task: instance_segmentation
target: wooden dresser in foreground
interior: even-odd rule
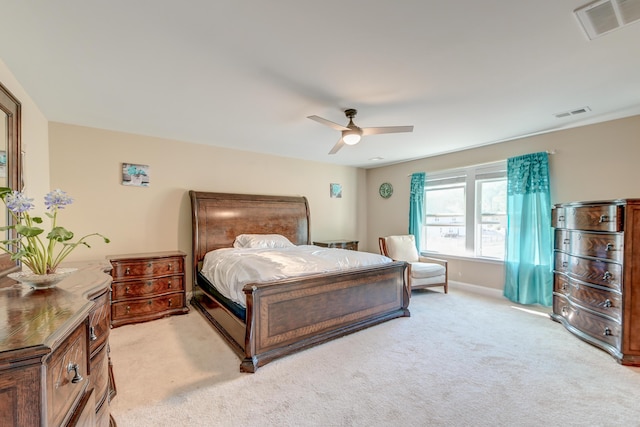
[[[561,323],[570,331],[582,339],[608,352],[620,363],[626,365],[640,365],[640,198],[599,202],[580,202],[555,205],[551,218],[555,227],[554,268],[553,319]]]
[[[105,273],[106,263],[86,263],[75,273],[51,289],[38,290],[4,279],[0,288],[0,426],[53,426],[70,425],[103,427],[116,424],[110,416],[109,402],[116,395],[109,353],[109,294],[111,277]]]
[[[185,288],[185,253],[180,251],[158,252],[107,256],[113,268],[111,274],[113,278],[111,302],[111,323],[112,327],[148,321],[175,314],[183,314],[188,312]]]

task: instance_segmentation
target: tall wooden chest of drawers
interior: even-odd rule
[[[175,314],[183,314],[188,312],[185,288],[185,253],[180,251],[161,252],[108,256],[112,266],[111,326],[115,327],[128,324],[148,321]]]
[[[552,219],[555,228],[554,265],[553,319],[561,323],[570,331],[582,339],[608,352],[620,363],[626,365],[640,365],[640,198],[598,202],[580,202],[554,205]]]

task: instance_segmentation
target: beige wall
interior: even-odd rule
[[[68,259],[73,260],[95,259],[114,254],[180,249],[187,253],[191,252],[191,214],[188,190],[264,194],[301,195],[308,197],[311,213],[311,239],[318,240],[344,238],[364,240],[366,229],[365,202],[363,196],[365,185],[365,171],[357,168],[336,166],[163,139],[56,123],[49,123],[51,187],[63,189],[75,199],[75,203],[60,214],[60,222],[79,235],[94,232],[103,233],[113,241],[107,245],[97,241],[90,250],[79,248]],[[121,186],[121,166],[123,162],[149,165],[151,182],[149,188]],[[329,198],[329,183],[340,183],[343,187],[343,198]]]
[[[637,163],[640,156],[640,115],[628,118],[525,138],[445,155],[418,160],[367,171],[367,241],[360,246],[373,251],[377,246],[377,236],[408,233],[409,175],[415,172],[432,172],[492,162],[524,154],[543,151],[556,151],[550,157],[550,177],[552,185],[552,203],[586,200],[600,200],[640,197],[640,168]],[[480,285],[502,290],[504,273],[502,263],[456,259],[450,259],[450,280]],[[385,200],[378,196],[378,187],[383,182],[390,182],[394,187],[393,197]]]

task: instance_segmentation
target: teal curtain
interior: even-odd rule
[[[546,306],[552,306],[553,278],[552,268],[553,252],[553,234],[551,224],[551,208],[548,163],[548,153],[540,152],[507,159],[507,224],[505,265],[506,269],[504,296],[512,301],[522,304],[540,304]]]
[[[424,197],[426,173],[422,172],[412,174],[411,179],[410,197],[409,216],[409,225],[408,232],[415,236],[416,245],[419,251],[422,249],[421,242],[422,229],[423,219],[425,214]]]

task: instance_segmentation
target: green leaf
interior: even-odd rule
[[[16,231],[20,234],[26,237],[34,237],[44,232],[44,230],[40,228],[36,227],[31,227],[25,226],[21,224],[17,224],[16,227]]]
[[[54,227],[47,236],[47,239],[52,240],[59,242],[65,242],[73,238],[74,234],[63,227]]]

